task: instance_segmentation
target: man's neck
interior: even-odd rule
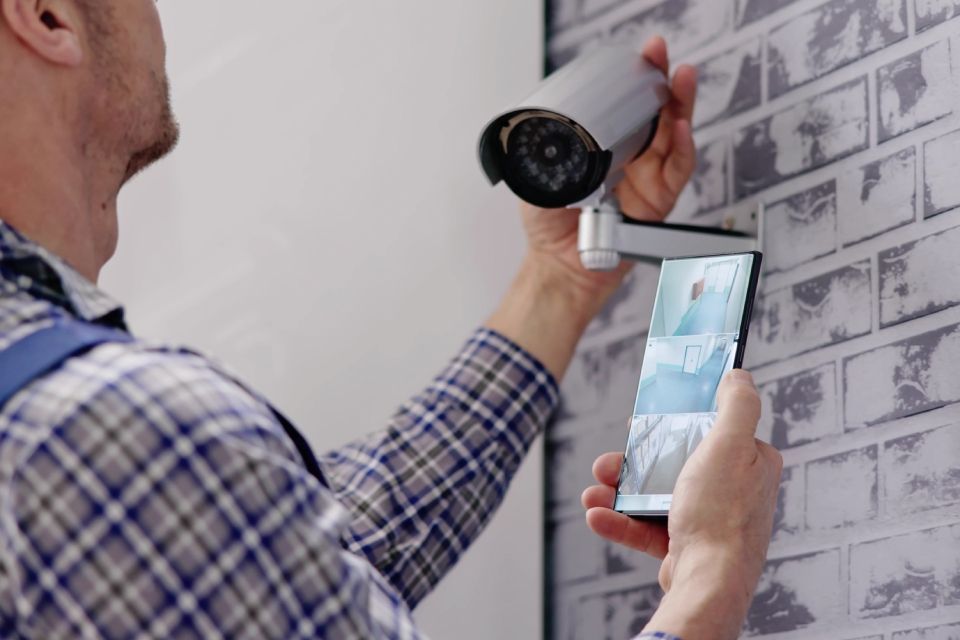
[[[0,218],[41,246],[62,258],[90,281],[95,282],[102,267],[112,254],[116,243],[116,195],[123,173],[103,171],[104,163],[81,150],[82,145],[54,142],[58,140],[69,140],[68,135],[61,138],[38,123],[21,123],[3,122],[0,126]]]

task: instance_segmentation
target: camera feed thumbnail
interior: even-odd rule
[[[716,393],[723,374],[732,369],[737,335],[708,335],[651,340],[646,349],[634,411],[634,415],[693,413],[712,412],[716,407]]]
[[[664,261],[650,334],[650,338],[655,338],[719,334],[737,334],[748,292],[753,255],[744,255]]]
[[[687,414],[668,416],[637,416],[633,418],[622,473],[620,493],[630,495],[665,495],[672,494],[677,479],[684,464],[712,427],[716,414]]]

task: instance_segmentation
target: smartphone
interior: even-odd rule
[[[628,438],[614,506],[615,511],[638,517],[665,517],[669,513],[675,484],[686,461],[713,426],[717,413],[717,392],[720,381],[727,372],[742,365],[762,259],[761,252],[671,259],[663,261],[649,335],[641,369],[638,392],[630,421]]]

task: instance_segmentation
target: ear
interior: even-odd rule
[[[80,21],[76,5],[72,0],[0,0],[0,10],[8,28],[21,42],[39,56],[53,64],[68,66],[79,66],[83,60],[83,50],[79,33]]]

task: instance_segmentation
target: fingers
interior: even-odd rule
[[[609,509],[613,507],[616,494],[616,490],[613,486],[605,485],[596,485],[588,488],[582,493],[581,500],[583,507],[588,510],[592,508],[605,508]]]
[[[677,119],[691,121],[693,116],[697,93],[698,80],[696,68],[689,65],[679,65],[675,73],[671,85],[672,101],[670,107],[672,115]]]
[[[660,524],[634,519],[606,508],[590,508],[586,514],[587,524],[596,534],[612,542],[638,550],[658,558],[663,559],[667,554],[669,543],[668,533],[666,527]]]
[[[616,452],[600,455],[593,464],[593,474],[597,481],[605,485],[616,487],[618,483],[624,454]]]
[[[666,76],[669,72],[669,61],[667,45],[665,40],[659,36],[654,36],[647,41],[643,47],[642,52],[643,57],[651,64],[662,71]]]
[[[741,370],[734,370],[726,375],[719,386],[718,395],[718,401],[719,413],[714,430],[725,432],[726,436],[736,435],[754,438],[761,413],[761,401],[752,377],[748,372]]]

